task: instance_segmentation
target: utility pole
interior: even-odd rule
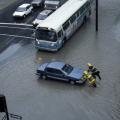
[[[6,97],[4,95],[0,94],[0,112],[3,113],[1,112],[5,113],[5,116],[1,119],[3,120],[7,120],[5,119],[9,120],[9,117],[17,119],[22,120],[22,117],[21,116],[9,113],[8,112],[7,104],[6,101]]]
[[[9,115],[7,107],[6,99],[4,95],[0,95],[0,112],[5,112],[6,114],[6,116],[7,120],[9,120]]]
[[[96,0],[96,32],[98,32],[98,0]]]

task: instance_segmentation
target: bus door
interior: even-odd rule
[[[58,43],[61,47],[63,42],[64,37],[63,34],[63,30],[61,29],[58,33],[57,37],[58,35]]]
[[[76,30],[77,26],[76,15],[75,14],[71,16],[73,17],[70,18],[71,27],[72,33]]]
[[[63,24],[64,35],[66,38],[67,39],[71,36],[72,32],[71,24],[70,24],[69,20],[67,21]]]

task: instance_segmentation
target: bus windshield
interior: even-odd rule
[[[57,37],[55,32],[53,31],[48,30],[44,29],[38,29],[40,28],[36,29],[35,35],[36,37],[36,39],[41,40],[49,41],[52,42],[56,42],[57,41]]]

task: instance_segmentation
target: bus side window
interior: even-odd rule
[[[58,32],[58,38],[60,38],[64,35],[63,34],[62,30]]]
[[[80,13],[82,14],[84,10],[84,6],[83,5],[80,9]]]
[[[77,19],[79,16],[79,11],[77,11],[76,16],[77,14]]]
[[[63,25],[63,29],[66,30],[69,26],[70,24],[68,19]]]
[[[75,21],[76,17],[75,13],[70,19],[71,24]]]

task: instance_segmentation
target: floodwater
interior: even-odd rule
[[[120,6],[120,0],[99,0],[99,30],[97,34],[95,31],[95,11],[93,11],[91,18],[79,29],[65,45],[61,50],[55,53],[41,51],[37,51],[34,46],[33,42],[27,40],[21,39],[23,45],[19,47],[19,43],[12,46],[5,50],[1,55],[3,54],[8,56],[6,60],[0,64],[0,89],[1,93],[5,94],[7,98],[9,112],[18,114],[22,115],[23,119],[30,120],[40,120],[38,119],[47,120],[109,120],[120,120],[120,57]],[[71,85],[65,82],[60,82],[52,80],[43,80],[39,79],[35,74],[38,63],[39,64],[50,61],[54,61],[56,60],[63,61],[77,67],[84,69],[86,69],[86,63],[89,62],[93,63],[101,72],[102,81],[97,80],[98,88],[90,88],[87,84],[83,86],[79,85]],[[6,53],[9,49],[14,52]]]

